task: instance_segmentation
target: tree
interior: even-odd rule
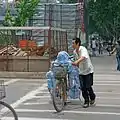
[[[92,0],[90,0],[88,4],[89,12],[90,19],[90,23],[88,24],[92,24],[92,21],[95,25],[96,29],[101,35],[105,35],[110,38],[116,38],[117,40],[118,35],[120,32],[120,26],[119,28],[120,24],[120,1],[118,0],[96,0],[96,2],[95,2]],[[94,30],[94,25],[93,28]]]
[[[12,15],[10,10],[10,6],[8,2],[8,0],[7,1],[7,8],[5,18],[3,25],[6,26],[25,26],[26,22],[32,17],[36,9],[36,8],[38,5],[40,1],[41,0],[16,0],[15,8],[16,10],[16,14],[14,16]],[[12,42],[14,43],[15,45],[16,41],[15,37],[16,35],[15,30],[11,30],[9,34],[11,34],[12,38],[12,41],[11,40],[10,42],[8,36],[5,35],[7,34],[1,33],[1,36],[7,37],[5,38],[3,39],[6,40],[7,44],[11,43]]]
[[[78,0],[67,0],[68,3],[77,3]]]
[[[5,25],[10,26],[24,26],[26,24],[27,20],[31,18],[33,15],[35,11],[37,6],[39,5],[37,4],[41,1],[39,0],[17,0],[16,3],[16,15],[14,16],[12,16],[10,12],[9,3],[8,4],[7,2],[8,6],[5,18],[5,23],[4,21]]]

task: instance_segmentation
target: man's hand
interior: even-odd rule
[[[71,63],[73,64],[71,65],[78,66],[78,62],[76,61]]]

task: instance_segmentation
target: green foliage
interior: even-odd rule
[[[116,34],[119,34],[120,30],[120,26],[119,28],[120,22],[120,1],[118,0],[96,0],[96,2],[92,2],[94,1],[93,0],[89,1],[88,5],[89,11],[90,20],[90,24],[94,23],[95,25],[93,26],[93,30],[95,26],[98,29],[96,29],[99,33],[104,34],[107,36],[114,37],[116,37]]]
[[[39,0],[19,0],[19,2],[17,2],[16,6],[17,12],[17,16],[12,16],[10,12],[9,7],[6,13],[5,20],[5,25],[10,26],[24,26],[26,24],[27,20],[31,18],[33,15],[37,6],[39,5],[37,4],[41,1]]]
[[[77,3],[78,0],[67,0],[68,3]]]

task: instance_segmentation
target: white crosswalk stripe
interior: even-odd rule
[[[55,119],[51,118],[53,119],[49,118],[33,118],[27,117],[29,118],[25,117],[27,118],[23,117],[19,117],[19,120],[62,120],[60,119]],[[6,117],[5,120],[14,120],[10,117]],[[68,120],[66,119],[61,119],[64,120]]]

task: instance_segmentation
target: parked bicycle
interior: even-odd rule
[[[0,120],[18,120],[18,117],[14,109],[7,103],[1,100],[4,99],[6,96],[5,88],[4,81],[5,80],[0,80]]]

